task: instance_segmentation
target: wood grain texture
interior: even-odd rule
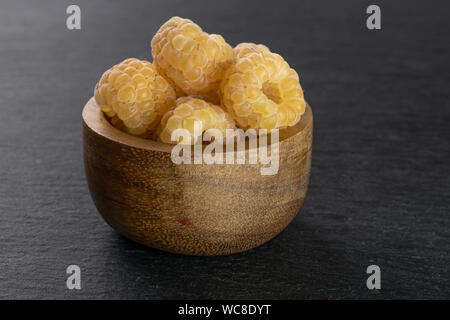
[[[120,131],[110,125],[91,97],[83,111],[83,137],[85,169],[90,191],[97,208],[107,222],[121,234],[139,243],[170,252],[193,255],[224,255],[248,250],[268,241],[282,231],[296,215],[303,203],[309,181],[311,157],[313,122],[311,108],[307,107],[305,114],[297,125],[280,132],[279,155],[279,171],[273,175],[261,175],[260,168],[267,165],[259,164],[191,164],[175,165],[171,159],[171,145],[138,138]],[[248,160],[248,149],[245,156]]]

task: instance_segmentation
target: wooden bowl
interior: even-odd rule
[[[303,203],[309,181],[313,125],[313,116],[309,106],[297,125],[280,131],[279,156],[279,172],[274,175],[260,175],[261,164],[185,164],[175,165],[171,160],[171,150],[173,146],[136,137],[120,131],[112,126],[104,117],[92,97],[86,104],[82,113],[83,126],[84,163],[89,188],[96,207],[108,224],[126,237],[144,245],[175,253],[194,255],[223,255],[245,251],[265,243],[281,232],[296,215]]]

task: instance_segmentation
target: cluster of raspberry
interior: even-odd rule
[[[151,42],[153,62],[131,58],[125,60],[106,71],[95,87],[95,101],[114,126],[131,134],[168,143],[177,143],[170,138],[176,129],[187,129],[193,136],[191,141],[196,141],[201,132],[196,132],[194,124],[199,121],[203,132],[209,129],[216,129],[223,131],[234,128],[271,130],[277,128],[283,128],[297,124],[305,110],[306,105],[298,75],[279,54],[273,53],[265,45],[250,43],[241,43],[232,48],[221,35],[207,33],[191,20],[174,16],[160,27]]]

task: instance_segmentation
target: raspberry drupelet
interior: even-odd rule
[[[280,55],[270,52],[267,47],[248,43],[239,45],[235,48],[235,52],[238,57],[233,65],[228,70],[221,84],[222,103],[233,116],[239,126],[244,129],[250,128],[267,130],[295,125],[300,119],[305,110],[306,104],[297,74]]]
[[[130,133],[136,135],[141,135],[156,128],[163,114],[174,104],[175,98],[175,91],[165,79],[159,74],[154,66],[150,62],[133,58],[129,58],[114,66],[105,72],[95,87],[94,94],[96,102],[104,113],[111,118],[112,122],[116,127],[123,128]]]
[[[162,142],[175,144],[177,141],[171,141],[172,132],[178,129],[185,129],[189,131],[191,135],[191,139],[190,143],[194,144],[204,131],[211,129],[217,129],[225,135],[225,130],[235,128],[235,124],[233,120],[221,107],[197,98],[189,97],[182,97],[177,99],[174,109],[169,110],[163,117],[157,132],[159,137]],[[194,128],[194,124],[196,121],[200,122],[202,126],[202,132],[195,132]],[[181,141],[177,142],[187,144],[187,142]]]
[[[203,95],[217,90],[226,70],[231,64],[234,58],[233,50],[225,41],[221,35],[206,33],[196,24],[190,20],[177,17],[173,17],[162,25],[151,41],[152,53],[155,65],[161,74],[178,89],[188,95]]]
[[[234,47],[233,50],[236,59],[237,58],[238,59],[250,53],[257,52],[270,52],[270,50],[265,45],[252,43],[247,42],[243,42]]]

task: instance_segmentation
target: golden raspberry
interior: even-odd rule
[[[105,72],[95,87],[95,100],[105,114],[114,120],[111,122],[120,128],[120,120],[128,133],[136,135],[141,135],[147,132],[155,129],[161,117],[173,104],[175,100],[175,91],[165,79],[159,75],[155,67],[149,62],[133,58],[129,58],[114,66]]]
[[[234,55],[235,53],[235,58],[240,58],[250,53],[257,52],[270,52],[270,51],[265,45],[252,43],[244,42],[239,44],[235,47],[233,49]]]
[[[224,133],[226,129],[236,128],[233,120],[223,109],[216,105],[207,102],[201,99],[190,97],[181,97],[176,100],[175,108],[170,110],[162,117],[160,127],[158,128],[159,138],[166,143],[177,143],[171,140],[171,135],[174,130],[179,129],[187,129],[191,134],[191,143],[193,144],[201,135],[205,131],[209,129],[217,129]],[[202,132],[195,132],[194,127],[195,121],[201,122],[202,128]]]
[[[202,95],[218,89],[221,81],[227,68],[231,65],[234,55],[231,46],[227,44],[221,35],[204,33],[200,27],[190,20],[177,17],[173,17],[162,25],[151,41],[152,53],[155,65],[163,76],[175,86],[183,91],[186,95]]]
[[[305,110],[306,104],[296,71],[289,66],[280,55],[270,52],[266,47],[246,44],[238,46],[235,50],[240,57],[235,62],[228,70],[221,84],[222,103],[233,116],[239,126],[244,129],[252,128],[269,130],[275,128],[281,128],[295,125],[300,119]]]

